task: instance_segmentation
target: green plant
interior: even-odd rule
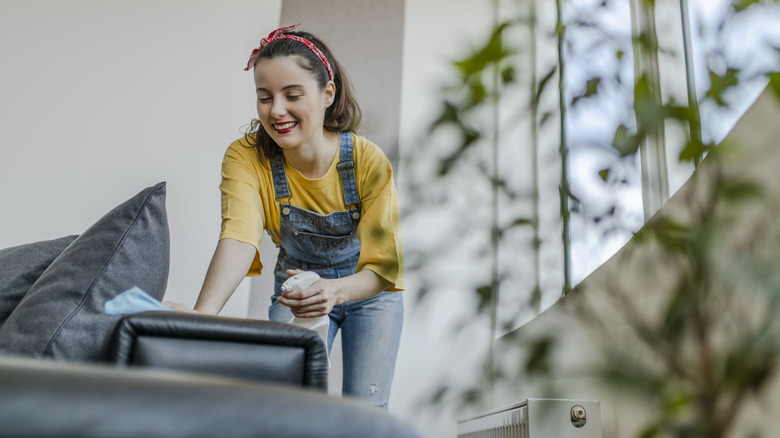
[[[614,135],[604,147],[612,150],[617,160],[633,159],[649,135],[676,124],[688,134],[678,159],[697,164],[707,155],[712,177],[701,187],[708,195],[692,206],[692,218],[650,221],[631,241],[636,248],[652,248],[652,258],[631,264],[621,275],[674,278],[669,289],[657,297],[656,311],[650,318],[642,313],[644,303],[632,302],[618,279],[603,291],[604,303],[627,328],[615,338],[603,319],[604,308],[580,308],[583,321],[602,334],[604,359],[597,371],[609,384],[652,399],[657,407],[642,436],[721,437],[728,433],[735,412],[762,389],[774,372],[780,353],[780,328],[775,321],[779,280],[771,266],[780,256],[775,247],[780,235],[761,235],[763,217],[741,225],[749,231],[735,248],[721,237],[742,220],[741,211],[755,209],[762,201],[762,191],[755,183],[720,173],[718,163],[729,151],[700,135],[701,118],[698,104],[689,105],[660,99],[659,84],[646,72],[639,72],[630,88],[625,118],[615,120]],[[472,206],[481,201],[489,213],[489,227],[470,228],[470,223],[463,224],[463,234],[479,232],[483,242],[475,257],[489,267],[490,276],[480,277],[474,287],[474,321],[489,320],[491,338],[496,333],[498,296],[504,279],[496,257],[504,234],[516,227],[539,227],[538,215],[498,218],[495,202],[517,202],[523,190],[509,186],[496,170],[494,151],[505,146],[494,125],[483,123],[485,113],[492,114],[505,91],[531,83],[531,100],[517,104],[528,109],[536,128],[545,125],[551,114],[539,111],[540,96],[551,91],[556,74],[564,74],[566,25],[560,12],[565,5],[558,1],[558,65],[541,77],[523,78],[513,66],[521,46],[505,36],[518,26],[537,30],[534,10],[523,19],[499,23],[485,43],[452,65],[458,80],[442,91],[442,109],[431,131],[431,137],[444,136],[453,147],[436,159],[435,174],[429,176],[445,187],[451,178],[474,177]],[[517,377],[495,367],[494,356],[511,356],[514,352],[489,350],[484,360],[483,374],[468,387],[449,388],[445,382],[431,398],[435,404],[454,394],[463,403],[480,403],[491,386]],[[553,334],[532,340],[501,345],[526,350],[525,361],[519,368],[522,374],[554,376],[555,368],[550,359],[558,344]],[[739,68],[729,65],[726,69],[712,68],[709,72],[711,86],[704,92],[706,102],[728,106],[728,94],[746,80]],[[560,123],[562,163],[560,190],[564,248],[569,242],[564,218],[587,209],[567,186],[567,136],[564,122]],[[573,108],[604,97],[604,90],[611,82],[620,83],[623,78],[610,74],[588,76],[570,102]],[[612,166],[604,166],[598,174],[608,187],[625,184]],[[650,54],[659,50],[654,38],[641,34],[634,41],[641,50]],[[562,119],[569,106],[562,80],[557,83]],[[738,1],[728,13],[733,16],[756,6]],[[780,90],[777,71],[769,71],[770,86]],[[425,255],[415,258],[411,269],[425,269]],[[425,192],[420,184],[416,193],[429,199],[444,194]],[[613,52],[619,64],[625,60],[624,46]],[[579,26],[599,26],[585,17],[576,22]],[[740,303],[743,291],[750,291],[750,303]],[[430,161],[431,157],[415,155],[411,161]],[[450,241],[436,248],[437,253],[446,252]],[[539,251],[536,240],[524,250]],[[602,214],[591,220],[604,224]],[[645,7],[654,8],[654,1],[645,1]],[[561,292],[568,292],[567,281]]]

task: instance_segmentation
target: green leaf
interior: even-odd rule
[[[432,124],[431,129],[434,129],[442,125],[452,123],[457,123],[459,119],[458,115],[460,110],[455,104],[449,101],[445,101],[440,115]]]
[[[641,48],[641,50],[647,53],[653,53],[658,51],[658,46],[657,39],[654,38],[646,32],[642,32],[634,38],[635,43]]]
[[[565,33],[566,27],[563,23],[559,21],[557,24],[556,22],[555,35],[558,39],[559,38],[563,37],[564,33]]]
[[[550,356],[556,341],[554,337],[545,337],[535,340],[528,348],[528,357],[525,364],[525,371],[530,374],[546,374],[550,372],[552,367],[550,363]]]
[[[489,308],[494,294],[494,289],[489,285],[488,285],[477,288],[476,292],[478,299],[478,311],[482,312]]]
[[[691,139],[686,144],[682,151],[680,152],[679,159],[682,162],[688,161],[692,162],[697,161],[703,157],[705,153],[709,152],[714,146],[713,144],[703,145],[700,141],[696,141]]]
[[[591,79],[586,82],[586,87],[585,91],[581,94],[576,96],[572,99],[572,105],[576,105],[580,99],[588,98],[597,94],[598,86],[602,79],[597,77]]]
[[[634,109],[638,126],[641,132],[651,131],[657,126],[663,123],[666,115],[663,106],[660,102],[660,94],[649,79],[643,75],[637,80],[634,91]]]
[[[610,171],[610,170],[611,169],[607,168],[599,171],[598,173],[602,180],[606,182],[608,178]]]
[[[475,77],[475,79],[469,82],[467,89],[469,93],[469,98],[466,104],[464,109],[468,110],[478,106],[485,102],[486,98],[488,97],[488,93],[484,84],[480,78]]]
[[[678,105],[673,102],[666,104],[661,104],[661,94],[656,85],[646,76],[642,76],[637,81],[634,91],[634,106],[637,122],[641,130],[646,132],[654,129],[658,126],[663,124],[667,119],[673,119],[688,122],[698,117],[696,113],[690,107]]]
[[[724,185],[721,190],[721,194],[725,200],[734,202],[755,199],[763,199],[763,192],[757,184],[745,181],[736,181],[734,182],[729,182]]]
[[[541,127],[545,125],[554,115],[553,113],[548,111],[549,112],[544,112],[540,118],[539,119],[539,127]]]
[[[459,61],[453,63],[464,77],[469,77],[483,72],[492,65],[498,63],[508,57],[515,54],[515,50],[509,48],[503,44],[503,33],[510,23],[503,23],[496,27],[486,43],[470,55]]]
[[[598,78],[593,78],[587,81],[586,86],[586,91],[584,95],[584,97],[589,97],[595,95],[597,92],[598,85],[600,84],[601,80],[601,78],[597,77]]]
[[[733,2],[733,6],[735,11],[739,12],[743,11],[754,4],[758,4],[761,0],[734,0]]]
[[[684,334],[690,327],[692,323],[691,314],[692,309],[696,308],[696,296],[688,290],[678,290],[673,292],[672,298],[668,304],[664,314],[663,327],[663,334],[665,339],[672,345],[676,345],[681,341]]]
[[[639,136],[635,134],[631,135],[627,126],[621,124],[616,130],[612,143],[613,148],[623,157],[637,153],[640,143]]]
[[[656,217],[642,228],[638,234],[644,239],[653,238],[669,251],[670,255],[674,252],[683,253],[687,252],[690,243],[692,231],[691,227],[682,224],[668,218]]]
[[[639,435],[640,438],[654,438],[660,435],[662,431],[661,430],[660,426],[658,425],[653,424],[653,425],[646,426],[646,427]]]
[[[461,142],[457,150],[455,151],[446,158],[441,160],[439,164],[439,176],[444,176],[449,173],[449,172],[460,159],[467,150],[481,138],[479,132],[473,130],[464,125],[460,124],[459,127],[461,131]]]
[[[501,75],[501,82],[504,84],[511,84],[515,82],[517,74],[514,66],[507,66],[501,70],[500,77]]]
[[[724,107],[728,105],[723,95],[731,88],[737,85],[739,81],[738,77],[740,70],[732,68],[729,68],[724,75],[719,75],[711,70],[709,72],[710,81],[711,85],[709,90],[705,94],[707,98],[711,99],[716,102],[719,106]]]
[[[434,405],[440,403],[448,393],[450,391],[448,387],[444,386],[442,386],[435,390],[433,394],[431,396],[429,400],[429,403],[434,404]]]
[[[569,212],[574,213],[579,213],[582,209],[582,207],[580,203],[576,201],[571,201],[569,205]]]
[[[532,218],[528,218],[522,217],[520,218],[516,218],[503,230],[505,231],[512,228],[522,226],[532,226],[536,224],[536,221]]]
[[[755,334],[754,333],[734,345],[732,350],[728,351],[723,372],[724,386],[731,388],[749,388],[754,391],[759,390],[770,377],[774,369],[774,365],[778,359],[778,351],[776,346],[772,344],[768,345],[758,341]]]
[[[686,122],[690,121],[692,117],[696,117],[695,111],[690,108],[686,106],[683,106],[671,104],[661,106],[664,118],[669,118],[677,120]]]
[[[767,75],[769,79],[769,87],[775,94],[777,99],[780,100],[780,72],[772,72]]]
[[[529,303],[532,307],[538,309],[541,304],[542,294],[540,286],[536,284],[530,294]],[[538,240],[534,243],[534,248],[538,248],[542,243]]]
[[[536,92],[534,98],[533,104],[537,104],[539,101],[542,93],[546,86],[549,82],[554,76],[557,71],[557,66],[555,66],[539,81]]]

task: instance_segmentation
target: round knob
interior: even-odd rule
[[[584,408],[583,407],[579,405],[575,405],[571,410],[571,418],[574,420],[582,420],[586,418],[586,412]]]

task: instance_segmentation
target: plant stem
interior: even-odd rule
[[[702,144],[701,123],[701,117],[695,83],[695,74],[691,40],[689,6],[687,0],[680,0],[680,4],[685,65],[686,69],[686,77],[688,100],[688,106],[691,112],[691,116],[689,120],[689,128],[691,139],[694,143]],[[700,153],[694,160],[694,165],[698,166],[702,159],[702,155]]]
[[[537,77],[536,71],[537,67],[536,40],[536,0],[529,0],[529,32],[530,36],[529,51],[531,70],[530,77],[531,91],[531,125],[532,179],[532,211],[534,274],[534,289],[532,293],[532,301],[535,306],[535,313],[541,312],[541,275],[540,252],[541,241],[539,213],[540,209],[539,180],[539,164],[538,122],[539,104]]]
[[[570,192],[568,173],[568,149],[566,131],[566,103],[564,57],[565,27],[563,20],[563,9],[562,0],[556,0],[557,14],[556,34],[557,38],[558,74],[558,79],[560,130],[560,143],[559,152],[561,164],[561,169],[559,193],[560,199],[560,211],[562,222],[563,274],[563,281],[562,296],[567,295],[571,289],[571,259],[570,236],[570,210],[569,206]]]

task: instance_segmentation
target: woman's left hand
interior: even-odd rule
[[[169,301],[165,301],[161,303],[171,309],[178,312],[191,313],[200,313],[180,303],[176,302]]]
[[[320,279],[307,288],[283,293],[277,299],[278,302],[290,308],[295,317],[310,318],[329,314],[334,305],[338,304],[335,299],[336,291],[332,280]],[[304,271],[298,270],[286,270],[287,275],[293,276]]]

